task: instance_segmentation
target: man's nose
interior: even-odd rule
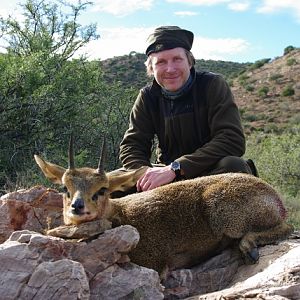
[[[168,62],[170,63],[167,63],[166,67],[166,71],[169,72],[173,72],[175,70],[175,66],[173,62]]]

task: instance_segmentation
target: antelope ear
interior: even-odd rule
[[[137,182],[140,177],[145,173],[148,168],[148,166],[144,166],[140,168],[135,170],[117,170],[110,172],[106,174],[108,178],[109,184],[109,190],[110,192],[119,191],[125,191],[136,185]]]
[[[44,160],[40,157],[38,155],[34,155],[35,160],[38,165],[46,177],[52,182],[56,184],[62,184],[62,177],[66,170],[66,169],[55,164],[53,164]]]

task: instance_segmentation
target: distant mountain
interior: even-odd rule
[[[254,130],[261,130],[265,132],[278,131],[295,124],[300,124],[300,48],[292,48],[283,56],[273,59],[263,59],[253,63],[241,63],[221,61],[205,60],[196,60],[196,70],[206,71],[210,71],[222,74],[230,84],[237,103],[240,109],[241,114],[246,133],[250,133]],[[119,82],[120,85],[138,90],[152,80],[146,75],[144,63],[146,59],[146,55],[133,52],[128,55],[113,58],[102,61],[101,64],[105,80],[109,82]]]
[[[107,82],[116,82],[120,83],[123,87],[133,87],[138,89],[144,86],[149,80],[146,74],[145,67],[144,63],[146,59],[146,55],[137,53],[132,51],[129,55],[125,55],[116,57],[101,61],[101,66],[103,70],[104,78]]]
[[[142,87],[146,84],[152,80],[146,75],[146,69],[144,63],[147,58],[145,54],[135,53],[137,52],[132,52],[128,55],[116,57],[102,61],[101,64],[104,73],[104,77],[106,81],[111,82],[113,81],[118,82],[126,87],[132,87],[140,89]],[[233,78],[243,71],[252,64],[248,63],[241,63],[221,61],[205,60],[196,60],[196,64],[195,66],[196,70],[209,71],[222,74],[227,79]]]

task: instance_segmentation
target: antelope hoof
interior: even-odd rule
[[[255,247],[246,252],[245,259],[245,263],[248,264],[248,265],[257,263],[259,259],[259,252],[257,247]]]

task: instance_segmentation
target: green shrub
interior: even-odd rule
[[[299,197],[293,197],[286,193],[283,193],[285,204],[288,211],[288,217],[287,221],[292,224],[296,229],[300,229],[300,204]]]
[[[293,114],[293,115],[290,119],[290,124],[291,124],[295,125],[300,124],[300,113],[295,113],[297,114]]]
[[[258,95],[263,98],[265,98],[267,95],[269,91],[269,87],[265,86],[261,87],[258,91]]]
[[[238,81],[241,86],[245,86],[247,82],[247,81],[249,78],[250,77],[245,74],[243,74],[238,77]]]
[[[250,92],[254,91],[254,86],[253,85],[249,85],[249,84],[245,86],[245,90],[249,92]]]
[[[233,87],[234,83],[233,85],[233,81],[234,80],[230,79],[228,80],[227,81],[228,85],[231,87]]]
[[[281,78],[284,76],[281,74],[274,74],[270,76],[270,80],[272,81],[276,81],[276,80]]]
[[[252,70],[257,69],[261,67],[265,64],[269,62],[272,59],[268,58],[264,58],[266,59],[262,59],[255,62],[251,65],[249,69]]]
[[[250,122],[256,121],[258,120],[258,116],[257,115],[244,113],[243,116],[243,120]]]
[[[287,63],[286,61],[287,66],[291,66],[297,64],[297,62],[295,58],[291,58],[287,59]]]
[[[290,214],[290,221],[300,229],[300,193],[299,189],[300,183],[300,127],[298,126],[289,131],[286,131],[279,135],[273,133],[269,134],[262,134],[264,133],[250,135],[247,140],[247,149],[245,157],[254,159],[256,166],[257,166],[260,177],[269,183],[282,194],[286,205]]]
[[[290,45],[288,46],[284,49],[284,55],[285,55],[294,50],[295,48],[296,47]]]
[[[287,96],[291,96],[295,94],[295,92],[292,86],[289,85],[285,87],[282,92],[281,95],[285,97]]]
[[[272,122],[267,123],[264,127],[264,133],[275,133],[279,132],[279,130],[278,126],[274,123]]]
[[[246,111],[246,109],[244,107],[239,107],[239,112],[242,117],[245,113]]]

